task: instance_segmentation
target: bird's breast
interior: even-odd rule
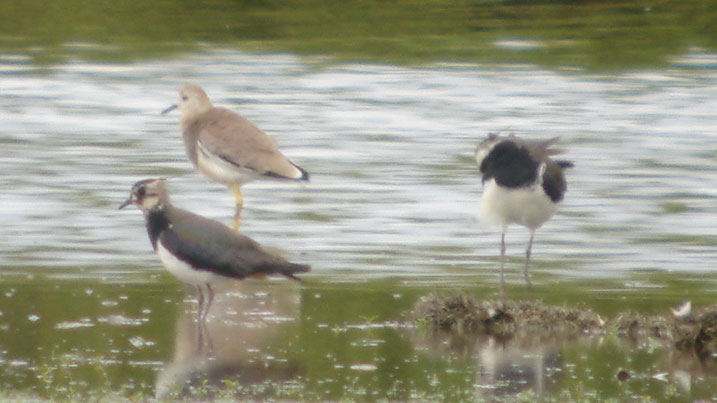
[[[192,285],[199,285],[211,283],[215,275],[211,272],[207,270],[203,270],[193,267],[188,263],[180,259],[176,256],[162,243],[161,240],[157,243],[157,253],[161,262],[168,272],[169,272],[183,282]]]
[[[485,182],[480,207],[480,217],[482,221],[493,224],[498,224],[504,227],[512,223],[521,225],[533,230],[537,229],[556,212],[556,204],[546,195],[541,186],[537,185],[517,188],[509,188],[499,185],[493,178]]]

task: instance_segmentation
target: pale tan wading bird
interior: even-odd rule
[[[255,241],[234,231],[221,223],[173,206],[166,191],[164,179],[147,179],[135,183],[130,192],[130,197],[118,207],[121,209],[131,204],[136,205],[144,214],[147,231],[153,248],[168,271],[185,283],[196,286],[198,293],[199,324],[205,322],[214,297],[213,285],[233,279],[243,279],[249,277],[269,275],[282,275],[291,279],[298,280],[295,274],[308,272],[311,266],[291,263],[279,256],[267,252]]]
[[[239,228],[243,198],[240,188],[242,184],[258,179],[270,178],[284,180],[309,181],[309,173],[293,163],[279,151],[275,141],[249,121],[236,113],[224,108],[214,106],[203,89],[195,85],[185,85],[179,89],[179,102],[163,111],[163,115],[177,108],[181,113],[180,122],[183,139],[189,159],[200,172],[212,180],[222,183],[232,188],[235,196],[236,209],[234,219],[234,230]]]
[[[475,157],[482,176],[483,188],[480,206],[480,216],[482,220],[501,226],[501,297],[504,291],[503,264],[506,250],[505,243],[505,234],[509,224],[517,224],[526,227],[530,233],[530,239],[526,251],[526,258],[524,275],[527,284],[530,288],[528,269],[535,232],[555,213],[558,203],[562,200],[567,189],[567,185],[563,170],[574,166],[571,161],[553,160],[549,157],[563,152],[550,147],[560,139],[556,137],[545,141],[526,141],[514,135],[502,136],[491,133],[488,138],[480,143],[475,152]]]

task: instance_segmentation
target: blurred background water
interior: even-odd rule
[[[717,11],[709,1],[672,4],[485,2],[298,2],[242,2],[154,2],[152,6],[72,2],[51,6],[41,2],[0,2],[0,239],[0,323],[8,341],[0,343],[4,386],[52,397],[41,369],[61,367],[65,351],[76,351],[86,372],[99,365],[110,368],[82,387],[58,376],[53,381],[69,390],[117,390],[123,379],[140,386],[119,393],[149,393],[171,346],[165,313],[183,300],[183,287],[164,272],[152,252],[139,211],[117,209],[136,180],[167,176],[174,204],[229,224],[234,210],[231,192],[195,173],[185,155],[176,115],[158,113],[176,101],[176,89],[187,81],[203,86],[215,104],[241,113],[277,140],[284,153],[312,174],[310,184],[254,183],[246,186],[242,232],[294,261],[313,265],[294,308],[308,333],[325,325],[341,334],[346,325],[378,320],[383,333],[377,345],[399,337],[388,325],[422,293],[459,288],[489,297],[496,296],[500,231],[480,224],[476,217],[481,185],[473,157],[474,146],[490,132],[514,133],[533,140],[560,136],[564,156],[577,165],[567,173],[569,190],[555,217],[537,232],[531,271],[537,297],[560,303],[581,301],[606,314],[626,307],[647,312],[663,311],[685,299],[706,303],[715,300],[717,150],[717,55],[715,49]],[[304,354],[301,365],[311,367],[300,382],[313,398],[361,397],[359,393],[312,384],[326,369],[307,353],[332,343],[308,339],[290,342]],[[522,298],[522,264],[528,233],[521,227],[508,230],[508,281]],[[371,389],[372,376],[407,376],[405,371],[349,361],[340,364],[359,374],[357,385]],[[419,398],[431,388],[393,384],[397,394],[379,393],[374,398]],[[441,396],[473,397],[474,384],[445,380]],[[336,305],[321,305],[332,319],[318,320],[311,301],[336,295]],[[77,346],[108,332],[114,336],[88,353]],[[51,347],[68,322],[74,333],[64,347]],[[139,322],[101,322],[107,310]],[[135,340],[134,354],[123,354],[125,341]],[[371,331],[358,326],[357,340],[364,340]],[[78,300],[93,300],[84,312]]]

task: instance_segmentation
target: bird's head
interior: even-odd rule
[[[163,111],[162,114],[165,114],[175,109],[179,109],[182,114],[182,120],[190,120],[194,117],[211,109],[213,105],[204,90],[200,87],[195,85],[188,84],[181,87],[179,91],[179,96],[178,103],[171,106]]]
[[[158,179],[148,179],[140,181],[134,184],[131,190],[129,198],[118,207],[122,209],[130,204],[134,204],[145,213],[151,210],[163,205],[168,202],[168,197],[165,188],[165,179],[162,178]]]

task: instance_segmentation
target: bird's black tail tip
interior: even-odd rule
[[[560,167],[564,169],[568,168],[572,168],[574,167],[574,163],[571,161],[561,160],[557,160],[556,162]]]
[[[302,168],[301,168],[297,166],[297,168],[301,171],[302,175],[297,179],[300,181],[304,181],[308,182],[310,178],[310,176],[308,172]]]
[[[306,273],[310,271],[311,267],[312,266],[300,264],[293,264],[286,268],[281,274],[291,279],[298,281],[302,281],[303,280],[295,275],[301,273]]]

